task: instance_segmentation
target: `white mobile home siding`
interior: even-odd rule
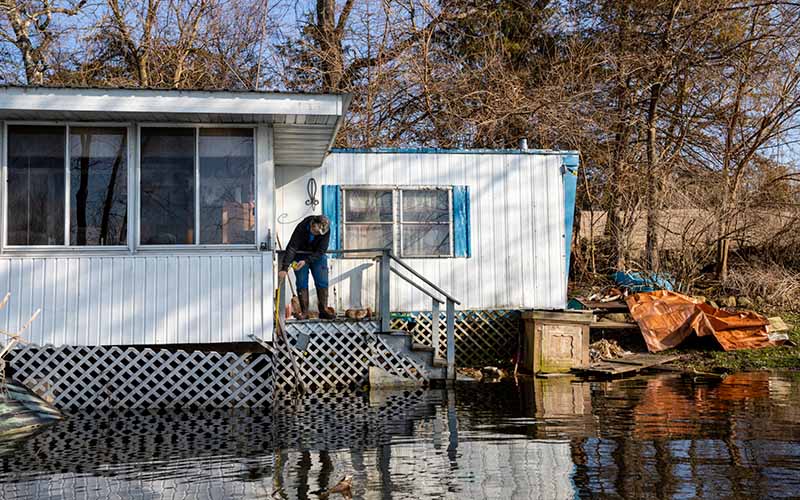
[[[560,309],[566,306],[564,203],[561,154],[539,153],[500,154],[446,153],[398,153],[348,152],[330,154],[321,167],[313,169],[276,165],[278,232],[282,242],[287,242],[296,223],[313,211],[306,203],[308,180],[313,177],[320,187],[317,196],[321,196],[322,185],[360,185],[383,186],[422,185],[438,186],[467,185],[470,193],[471,258],[405,259],[407,263],[461,301],[461,309],[525,308],[544,309]],[[375,269],[370,260],[338,259],[331,262],[331,280],[334,300],[339,308],[374,306],[375,286]],[[397,311],[429,310],[430,302],[423,294],[394,277],[392,293],[392,310]]]
[[[246,254],[23,257],[0,257],[0,289],[13,293],[6,308],[0,312],[0,328],[13,333],[40,307],[41,314],[24,335],[25,339],[39,345],[129,345],[186,344],[249,341],[250,334],[270,339],[272,334],[272,252]]]

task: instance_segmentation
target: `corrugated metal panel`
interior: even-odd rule
[[[319,185],[468,185],[470,190],[472,257],[445,259],[406,259],[410,265],[462,301],[464,309],[515,308],[558,309],[566,307],[565,253],[564,248],[564,204],[560,154],[531,154],[335,153],[328,156],[321,168],[282,167],[276,169],[278,220],[278,233],[285,244],[295,224],[312,211],[305,203],[308,178],[314,177]],[[375,271],[369,260],[342,259],[331,264],[335,300],[339,307],[374,305]],[[429,300],[413,288],[395,278],[392,293],[394,310],[419,310],[430,308]]]
[[[249,340],[252,333],[271,340],[272,330],[272,307],[262,305],[262,297],[270,301],[272,282],[272,253],[265,252],[255,254],[99,256],[37,257],[0,257],[0,291],[9,290],[13,294],[7,308],[0,311],[0,325],[7,331],[16,331],[38,307],[43,312],[24,337],[37,344],[110,345],[235,342]]]
[[[309,116],[291,117],[291,120],[285,121],[286,125],[275,125],[273,130],[274,142],[274,160],[276,165],[317,166],[321,164],[336,131],[335,124],[328,126],[314,125],[318,123],[327,123],[327,117]]]

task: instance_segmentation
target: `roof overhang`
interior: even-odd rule
[[[125,122],[239,124],[271,124],[274,132],[274,160],[276,165],[319,166],[332,144],[350,101],[349,94],[317,94],[250,91],[222,91],[94,88],[0,87],[0,120],[38,121]]]

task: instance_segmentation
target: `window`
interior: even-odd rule
[[[141,132],[141,215],[140,238],[143,245],[204,244],[255,244],[255,181],[254,130],[250,128],[143,128]]]
[[[445,257],[454,256],[451,241],[453,214],[450,188],[417,188],[363,189],[344,188],[343,192],[344,200],[344,249],[371,248],[392,248],[404,257]]]
[[[8,245],[83,246],[124,245],[127,239],[127,130],[123,128],[11,125],[8,128],[8,216],[7,241]]]
[[[140,241],[144,244],[195,244],[195,205],[194,201],[195,181],[195,152],[196,128],[142,128],[141,133],[141,161],[140,165],[141,207]]]
[[[402,199],[401,226],[402,256],[449,256],[451,252],[450,240],[451,226],[450,192],[442,190],[400,190]]]
[[[123,128],[102,128],[70,127],[70,245],[125,245],[127,240],[127,131]]]
[[[393,220],[393,192],[389,190],[348,190],[345,199],[345,216],[346,234],[345,249],[389,248],[392,246]]]
[[[63,245],[65,236],[65,172],[66,149],[65,127],[23,126],[8,126],[8,178],[7,182],[8,216],[7,241],[9,245]]]
[[[246,244],[255,242],[254,163],[254,152],[253,129],[201,129],[199,141],[200,167],[200,243],[205,244]]]

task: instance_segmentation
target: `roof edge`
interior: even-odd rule
[[[573,150],[526,149],[473,149],[455,148],[451,149],[445,148],[426,148],[332,148],[329,152],[334,153],[392,154],[510,154],[533,155],[578,155],[579,151]]]

